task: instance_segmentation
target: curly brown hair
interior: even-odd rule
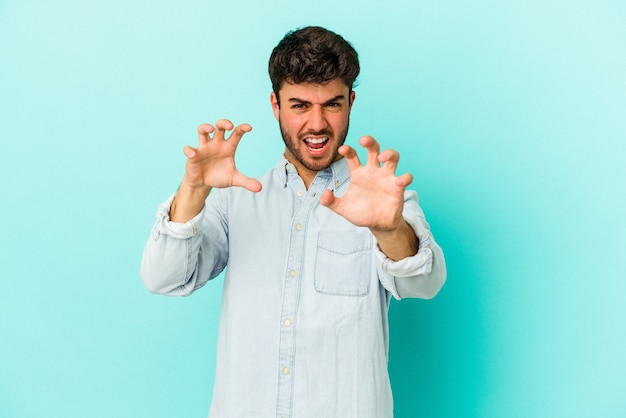
[[[310,26],[288,32],[273,50],[269,60],[268,68],[273,90],[278,98],[278,93],[284,82],[299,84],[306,82],[323,84],[339,78],[352,90],[360,70],[358,54],[351,44],[338,34],[318,26]]]

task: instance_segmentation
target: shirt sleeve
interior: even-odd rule
[[[156,220],[145,247],[141,265],[140,274],[146,288],[153,293],[175,296],[187,296],[204,285],[209,280],[217,276],[225,268],[228,257],[228,244],[226,224],[219,210],[219,193],[212,193],[201,212],[186,223],[178,223],[170,221],[169,214],[174,195],[159,206],[156,216]]]
[[[389,259],[376,245],[374,250],[379,272],[379,278],[382,284],[396,299],[409,298],[416,298],[429,299],[434,297],[442,287],[446,279],[446,269],[443,251],[435,241],[423,212],[419,205],[417,193],[413,191],[406,191],[405,196],[405,203],[403,213],[404,218],[413,229],[419,241],[418,252],[413,256],[396,261]]]

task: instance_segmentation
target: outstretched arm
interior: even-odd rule
[[[339,149],[339,153],[345,157],[350,171],[350,185],[345,195],[341,198],[334,196],[332,191],[326,190],[322,196],[320,202],[342,216],[355,225],[368,227],[375,237],[382,252],[395,261],[414,255],[418,252],[419,243],[414,231],[402,216],[404,204],[404,192],[406,188],[412,181],[412,176],[409,172],[400,176],[395,175],[400,154],[393,150],[386,150],[380,153],[380,147],[377,141],[370,136],[364,136],[359,141],[360,145],[367,149],[367,164],[362,165],[355,150],[351,147],[344,145]]]
[[[197,148],[186,146],[183,151],[187,157],[186,172],[170,209],[170,221],[184,223],[196,216],[203,208],[205,201],[213,187],[221,188],[234,186],[243,187],[256,193],[261,190],[261,184],[257,181],[247,177],[240,173],[235,166],[234,155],[239,142],[245,133],[250,132],[252,127],[246,123],[235,127],[229,120],[221,119],[213,126],[209,124],[203,124],[198,127],[199,144]],[[229,137],[225,137],[226,131],[234,130]]]

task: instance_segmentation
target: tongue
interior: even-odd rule
[[[319,143],[315,143],[307,142],[308,147],[312,149],[320,149],[324,147],[325,143],[326,142]]]

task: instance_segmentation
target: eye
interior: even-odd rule
[[[329,102],[325,104],[325,107],[330,110],[328,111],[336,112],[341,110],[342,106],[340,102],[338,102],[332,101],[334,102]]]
[[[305,110],[306,108],[306,104],[304,103],[295,103],[291,105],[291,108],[295,110]]]

